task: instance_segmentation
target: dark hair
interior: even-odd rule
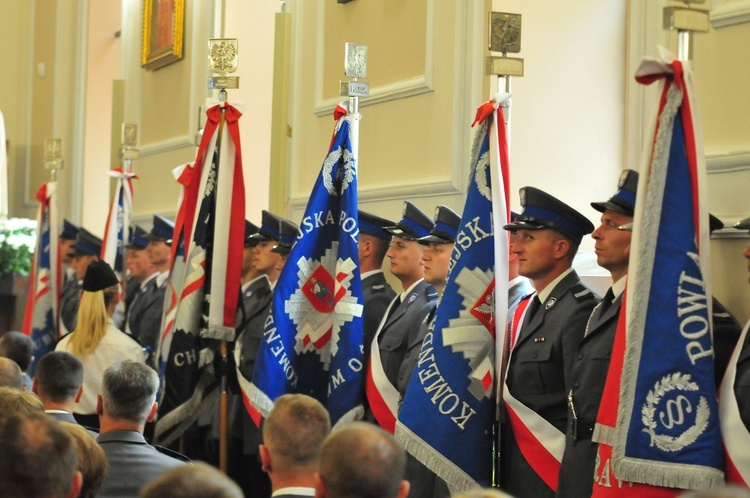
[[[11,496],[16,498],[47,497],[66,497],[70,489],[77,467],[76,451],[72,439],[54,419],[42,413],[32,413],[25,416],[14,415],[0,422],[0,467],[0,496]]]
[[[189,498],[199,496],[203,498],[243,498],[242,491],[236,483],[215,468],[201,462],[197,462],[191,465],[184,465],[173,468],[145,486],[140,493],[141,498],[160,498],[166,496],[173,498]]]
[[[33,340],[27,335],[17,331],[8,331],[0,339],[0,356],[14,360],[24,372],[29,368],[33,354]]]
[[[57,403],[63,402],[75,397],[83,383],[83,366],[79,359],[70,353],[63,351],[52,351],[43,356],[38,363],[35,372],[35,379],[44,396]]]

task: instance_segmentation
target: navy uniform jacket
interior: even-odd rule
[[[572,271],[556,285],[529,324],[522,328],[513,348],[506,379],[508,388],[515,398],[564,433],[567,425],[567,402],[566,379],[570,378],[573,359],[591,313],[599,298],[581,282],[576,272]],[[504,490],[512,495],[520,497],[554,496],[554,492],[540,479],[523,457],[514,439],[508,423],[503,433],[503,460],[501,476]]]
[[[742,329],[733,315],[714,297],[712,300],[712,317],[713,333],[715,379],[717,390],[720,386],[735,347],[741,335]]]
[[[161,286],[157,286],[157,276],[145,283],[145,289],[139,288],[128,311],[126,320],[131,334],[142,346],[151,348],[149,364],[154,363],[150,360],[155,356],[158,347],[160,337],[166,281]]]
[[[737,363],[737,370],[734,388],[741,419],[748,430],[750,431],[750,334],[747,334],[745,342],[742,347]]]
[[[396,295],[395,291],[391,287],[386,280],[382,271],[368,276],[362,280],[362,286],[364,302],[363,321],[363,329],[364,335],[363,340],[365,357],[369,357],[369,351],[379,325],[388,308],[389,305]]]
[[[573,402],[578,419],[576,433],[574,438],[572,412],[568,409],[568,428],[566,436],[566,445],[560,472],[557,496],[566,497],[591,496],[598,444],[592,442],[591,438],[608,372],[623,294],[619,295],[605,311],[600,304],[595,308],[588,322],[586,335],[580,341],[573,363],[567,389],[573,396]]]
[[[237,340],[236,347],[240,347],[240,362],[238,366],[241,373],[246,379],[251,380],[262,339],[266,319],[270,313],[273,295],[270,283],[267,278],[258,278],[244,291],[242,295],[245,312],[245,325]],[[242,401],[238,400],[233,407],[233,414],[230,421],[232,436],[243,438],[243,453],[249,455],[258,454],[258,445],[262,443],[262,432],[251,419]]]
[[[419,327],[409,331],[405,356],[400,368],[397,387],[402,399],[404,398],[411,376],[419,358],[422,343],[431,325],[434,321],[438,303],[436,300],[435,302],[430,302],[427,306],[429,310]]]
[[[61,291],[60,304],[60,313],[61,319],[68,333],[73,331],[77,323],[78,310],[80,303],[79,295],[80,287],[79,281],[74,276],[66,281]]]
[[[434,288],[423,280],[416,285],[382,325],[379,337],[379,347],[382,366],[385,374],[393,386],[397,387],[399,374],[407,349],[409,332],[419,328],[423,320],[432,307],[438,296]]]
[[[113,497],[137,497],[142,487],[172,468],[186,464],[184,462],[160,453],[157,449],[147,443],[142,434],[135,431],[112,431],[99,435],[97,441],[106,455],[109,466],[108,470],[97,496],[102,498]]]

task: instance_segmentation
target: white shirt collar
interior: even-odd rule
[[[376,270],[367,271],[367,272],[361,274],[361,279],[363,280],[368,277],[372,275],[374,275],[378,273],[382,273],[384,272],[380,269],[376,269]]]
[[[315,488],[301,487],[285,487],[287,488],[282,488],[274,492],[271,496],[291,495],[310,496],[315,496]]]
[[[625,275],[612,285],[612,289],[613,293],[615,299],[621,295],[625,288],[627,281],[627,275]]]
[[[415,282],[407,289],[405,290],[400,294],[401,302],[404,302],[405,299],[418,284],[423,281],[423,277],[419,279]]]
[[[573,271],[572,266],[562,273],[542,290],[541,292],[537,292],[541,303],[544,304],[551,293],[559,282],[563,279],[569,274]]]

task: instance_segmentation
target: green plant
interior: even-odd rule
[[[0,219],[0,274],[5,273],[15,273],[26,275],[30,273],[36,242],[36,232],[37,224],[35,220],[20,218],[12,218],[8,219]]]

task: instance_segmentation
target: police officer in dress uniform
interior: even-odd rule
[[[298,231],[295,224],[264,210],[262,214],[262,222],[258,232],[249,236],[250,240],[249,244],[257,243],[252,250],[252,261],[253,271],[258,275],[254,280],[247,282],[247,288],[243,293],[243,305],[245,309],[244,326],[237,339],[235,347],[240,348],[236,353],[238,374],[248,381],[251,380],[262,338],[266,319],[270,313],[274,287],[283,267],[286,257],[294,242]],[[246,497],[270,496],[271,485],[270,481],[260,464],[258,448],[262,441],[262,431],[250,417],[243,403],[237,403],[230,417],[229,425],[230,445],[230,462],[228,473],[240,485]]]
[[[528,278],[519,274],[519,266],[518,255],[513,252],[513,244],[518,238],[517,232],[513,231],[508,233],[509,239],[509,247],[508,264],[509,268],[508,299],[508,324],[511,321],[514,311],[522,299],[534,292],[534,288]],[[511,222],[517,221],[519,213],[511,210]]]
[[[737,368],[734,388],[741,419],[750,432],[750,334],[747,334],[739,356],[737,362]],[[734,227],[737,229],[750,231],[750,216],[737,223]],[[743,255],[748,262],[748,272],[750,272],[750,245],[748,245],[744,251]],[[747,279],[750,283],[750,278]]]
[[[434,227],[433,221],[409,201],[406,200],[402,218],[396,225],[384,228],[393,235],[393,242],[386,255],[390,260],[390,272],[402,282],[403,292],[394,298],[376,334],[382,367],[387,378],[393,386],[397,388],[400,369],[406,354],[410,332],[418,329],[437,299],[437,293],[432,285],[424,281],[423,263],[421,259],[424,246],[418,243],[418,239],[427,236]]]
[[[560,437],[564,438],[567,413],[567,393],[565,389],[576,347],[583,334],[589,316],[599,298],[582,283],[572,266],[573,259],[584,235],[593,232],[593,224],[583,215],[554,197],[534,187],[524,187],[520,192],[522,211],[516,222],[504,226],[506,230],[517,232],[518,238],[513,244],[513,251],[519,258],[519,273],[531,279],[537,292],[519,305],[516,315],[525,310],[523,321],[511,329],[518,335],[511,338],[511,354],[507,371],[506,385],[513,398],[533,412],[532,417],[541,417],[557,429]],[[505,423],[502,437],[501,485],[508,493],[520,497],[554,496],[554,492],[541,477],[543,469],[537,461],[526,460],[511,425]],[[506,412],[511,410],[511,400],[506,396]],[[541,434],[535,434],[543,445],[544,441]]]
[[[59,252],[62,265],[62,280],[60,289],[60,313],[64,302],[63,296],[77,296],[80,289],[78,279],[72,266],[74,249],[74,245],[80,228],[64,218],[63,227],[59,236]],[[60,337],[72,331],[66,329],[64,322],[60,319]]]
[[[152,368],[156,366],[156,353],[160,339],[161,326],[166,285],[166,276],[162,277],[164,271],[168,274],[168,260],[174,226],[171,221],[159,215],[154,215],[152,229],[144,237],[148,242],[145,250],[147,263],[136,276],[140,284],[127,311],[126,320],[126,332],[134,338],[145,348],[149,349],[150,353],[147,362]],[[154,252],[166,252],[166,263],[162,263],[163,256],[154,257]],[[151,250],[152,245],[157,246],[155,251]]]
[[[712,323],[714,358],[714,370],[716,387],[719,388],[723,379],[725,373],[735,347],[741,335],[742,329],[735,317],[729,311],[714,295],[712,298]],[[723,222],[713,215],[709,214],[709,224],[711,233],[717,230],[724,228]]]
[[[447,281],[451,256],[461,220],[459,215],[446,206],[438,206],[435,211],[435,225],[429,235],[420,238],[418,242],[424,246],[422,260],[424,267],[424,280],[433,286],[441,298]],[[399,373],[398,386],[401,401],[403,400],[414,369],[417,363],[424,338],[434,321],[440,299],[428,305],[429,311],[418,328],[409,331],[407,342],[407,350]],[[449,496],[450,492],[445,482],[411,455],[407,454],[406,478],[411,484],[409,496],[415,498],[428,498]]]
[[[128,242],[125,246],[126,251],[125,260],[125,264],[127,271],[124,288],[124,298],[117,303],[113,317],[116,327],[121,330],[125,331],[127,326],[125,322],[125,317],[140,287],[140,280],[133,275],[140,274],[143,270],[144,266],[150,265],[145,250],[148,245],[148,241],[145,237],[148,232],[138,225],[131,227]]]
[[[80,286],[85,275],[89,264],[93,261],[98,260],[101,250],[102,240],[83,228],[80,228],[73,249],[71,265],[75,272],[75,277],[71,279],[74,283],[69,284],[63,288],[60,300],[61,320],[65,328],[68,332],[72,332],[76,328],[78,311],[80,300],[79,296]]]
[[[592,312],[582,338],[575,352],[570,377],[567,383],[568,394],[568,421],[565,450],[560,470],[557,497],[582,497],[591,495],[598,444],[591,439],[608,371],[623,295],[627,278],[632,228],[638,180],[638,173],[632,170],[625,170],[620,177],[617,191],[607,202],[591,202],[592,207],[601,213],[601,224],[593,233],[598,264],[611,273],[613,284],[602,301]]]
[[[382,267],[392,237],[390,233],[383,229],[387,226],[393,226],[394,222],[360,210],[358,214],[359,231],[358,252],[364,302],[363,326],[364,332],[363,339],[365,358],[369,357],[370,347],[381,320],[391,302],[396,296],[395,292],[386,280]]]

